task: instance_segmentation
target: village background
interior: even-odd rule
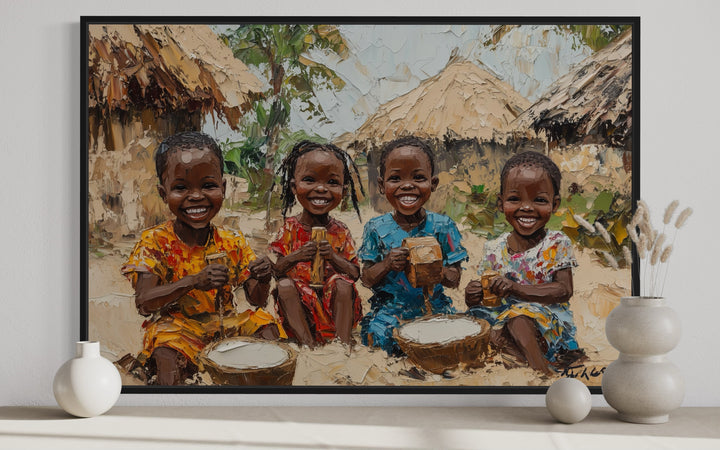
[[[502,165],[514,153],[530,149],[548,154],[563,170],[562,203],[548,228],[561,229],[572,238],[580,265],[575,271],[575,294],[571,302],[581,344],[589,359],[558,375],[577,375],[588,385],[599,385],[604,367],[617,356],[604,337],[604,320],[622,295],[630,294],[630,271],[620,247],[630,245],[625,226],[629,223],[632,167],[632,35],[627,25],[429,25],[425,26],[349,25],[287,25],[242,27],[194,25],[91,25],[89,33],[89,253],[89,337],[102,343],[104,356],[115,362],[128,353],[135,355],[142,347],[142,317],[136,313],[131,285],[118,273],[141,230],[168,219],[167,209],[158,197],[152,156],[160,140],[174,132],[202,127],[222,144],[229,173],[225,209],[214,223],[244,232],[255,251],[263,254],[281,222],[277,189],[267,196],[280,161],[295,142],[303,138],[334,143],[347,150],[361,170],[359,181],[368,192],[361,204],[364,220],[390,209],[374,187],[381,143],[412,133],[429,140],[437,157],[440,186],[426,207],[451,216],[458,224],[470,257],[459,288],[450,294],[459,313],[465,310],[463,287],[477,275],[484,242],[509,229],[495,205]],[[358,346],[350,353],[337,343],[314,350],[300,349],[294,385],[450,385],[501,386],[550,385],[553,378],[542,378],[527,368],[505,367],[499,354],[482,369],[458,370],[445,377],[428,373],[412,378],[410,361]],[[363,226],[348,204],[332,214],[348,225],[359,245]],[[602,223],[611,233],[610,243],[580,227],[573,214]],[[359,285],[365,313],[371,292]],[[128,385],[143,383],[120,368]],[[250,306],[240,300],[240,311]]]
[[[223,0],[212,0],[201,3],[182,1],[140,2],[79,1],[60,3],[41,0],[32,3],[4,2],[0,45],[8,63],[0,70],[7,107],[0,111],[4,132],[0,144],[3,149],[2,206],[7,215],[0,227],[7,238],[3,260],[3,305],[7,320],[0,333],[7,345],[0,371],[0,401],[7,405],[53,405],[52,378],[62,363],[73,356],[80,329],[80,184],[85,175],[80,168],[80,99],[86,88],[80,85],[80,15],[295,15],[314,14],[343,15],[409,15],[406,5],[370,0],[357,5],[318,0],[309,13],[307,4],[280,0],[253,4]],[[712,56],[718,4],[707,0],[648,2],[640,0],[609,0],[598,5],[561,0],[550,3],[514,0],[498,4],[456,0],[443,3],[419,1],[411,14],[433,16],[522,16],[625,15],[642,17],[641,50],[642,162],[640,169],[641,193],[651,206],[657,223],[668,200],[676,198],[695,209],[695,214],[678,238],[664,294],[680,315],[684,328],[681,342],[668,358],[679,366],[686,381],[685,406],[720,406],[720,386],[708,381],[708,375],[720,372],[716,322],[720,309],[712,280],[716,278],[714,261],[717,212],[712,208],[717,187],[718,154],[713,149],[720,92],[713,88],[720,63]],[[292,405],[523,406],[544,406],[544,396],[532,395],[261,395],[251,394],[219,395],[123,394],[119,405],[217,405],[238,406]],[[592,397],[595,406],[606,405],[600,395]]]

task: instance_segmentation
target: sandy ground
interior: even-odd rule
[[[358,345],[351,350],[337,342],[312,350],[295,346],[299,353],[293,384],[322,386],[331,385],[405,385],[436,386],[440,385],[467,386],[530,386],[549,385],[557,376],[577,376],[589,385],[599,385],[603,368],[617,357],[617,352],[607,343],[604,332],[604,322],[607,315],[619,302],[620,297],[630,293],[630,273],[628,269],[615,270],[602,266],[591,253],[575,250],[579,265],[574,274],[575,291],[571,304],[577,328],[577,340],[588,356],[588,360],[552,377],[542,377],[527,367],[505,368],[500,355],[491,356],[483,367],[475,369],[455,370],[440,376],[420,369],[424,379],[413,378],[407,372],[415,366],[406,358],[388,358],[385,352]],[[130,283],[120,274],[120,269],[135,241],[129,239],[118,242],[101,257],[91,254],[89,274],[89,339],[101,341],[102,354],[113,362],[128,353],[135,355],[140,351],[142,343],[142,317],[136,312]],[[232,214],[217,218],[216,223],[242,230],[257,253],[262,253],[267,244],[263,213],[248,216]],[[463,242],[470,255],[470,260],[465,266],[459,290],[446,289],[458,311],[464,311],[463,289],[476,275],[484,239],[462,230]],[[336,212],[335,217],[349,225],[358,245],[362,235],[362,226],[353,212]],[[364,300],[363,307],[367,312],[370,291],[358,283],[360,294]],[[124,385],[143,384],[139,379],[123,372]],[[204,373],[200,375],[200,383],[212,383],[210,377]],[[240,294],[239,310],[250,308]],[[370,210],[363,210],[363,218],[373,217],[374,213]],[[356,340],[360,343],[359,328],[355,330]],[[275,311],[271,298],[268,311]]]

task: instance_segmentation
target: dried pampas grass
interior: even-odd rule
[[[673,251],[677,230],[684,226],[693,211],[690,207],[684,209],[676,218],[674,224],[675,232],[669,245],[665,245],[668,238],[664,231],[664,226],[670,224],[679,206],[679,201],[674,200],[666,206],[663,216],[663,230],[659,231],[652,226],[649,206],[643,201],[639,199],[635,213],[630,223],[626,228],[630,239],[634,244],[643,270],[643,276],[641,280],[640,295],[662,296],[669,265],[669,259]],[[629,248],[623,247],[624,258],[630,265],[632,261],[632,254]]]

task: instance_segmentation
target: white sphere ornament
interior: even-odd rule
[[[586,385],[574,378],[563,378],[554,382],[547,391],[545,399],[547,408],[552,416],[561,423],[572,424],[582,421],[590,412],[592,405],[592,401],[590,392]]]
[[[76,357],[63,364],[57,372],[53,382],[53,390],[56,401],[61,408],[70,414],[80,417],[92,417],[100,415],[109,410],[117,401],[121,392],[122,382],[119,372],[111,362],[100,355],[100,347],[99,342],[80,341],[76,343]]]

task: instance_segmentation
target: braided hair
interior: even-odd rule
[[[504,184],[511,169],[522,166],[529,167],[535,167],[543,169],[550,179],[554,190],[554,195],[560,195],[561,173],[557,165],[548,157],[540,153],[532,151],[527,151],[513,156],[505,163],[501,173],[500,186],[500,194],[503,195]]]
[[[295,145],[283,161],[278,172],[281,179],[282,186],[281,197],[283,218],[285,218],[288,211],[292,208],[296,201],[295,197],[292,191],[291,179],[293,179],[298,159],[303,155],[315,150],[324,151],[332,154],[342,162],[343,166],[344,187],[349,189],[351,201],[359,219],[361,220],[356,191],[356,185],[359,186],[361,193],[365,196],[365,192],[360,182],[360,178],[358,168],[347,153],[336,146],[332,144],[321,144],[307,140],[303,140],[295,144]],[[358,180],[357,185],[351,175],[350,168],[352,168]]]

